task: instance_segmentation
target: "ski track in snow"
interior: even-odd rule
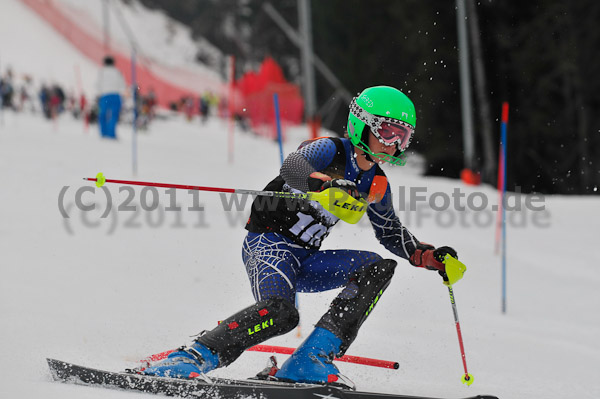
[[[191,123],[177,117],[167,121],[158,120],[138,136],[138,175],[131,174],[131,127],[120,124],[117,142],[101,140],[94,125],[87,130],[67,114],[50,124],[39,115],[0,113],[0,354],[0,398],[125,398],[154,396],[52,383],[45,361],[46,356],[112,371],[134,366],[139,358],[190,342],[190,337],[253,302],[241,258],[241,245],[250,202],[243,212],[225,211],[219,193],[200,193],[198,199],[205,212],[190,211],[195,199],[185,191],[175,193],[180,212],[162,211],[172,200],[163,189],[158,189],[160,206],[154,213],[140,210],[142,187],[134,187],[136,212],[112,212],[106,220],[99,217],[107,201],[103,190],[84,194],[83,203],[97,203],[98,209],[84,214],[73,204],[77,189],[94,186],[82,180],[101,171],[108,178],[252,189],[261,189],[277,173],[279,162],[278,144],[236,130],[234,162],[228,163],[227,149],[228,124],[215,118],[203,126],[196,120]],[[508,314],[500,313],[500,258],[494,255],[494,226],[478,227],[454,223],[451,228],[434,223],[434,215],[418,220],[413,213],[408,226],[420,240],[455,247],[469,270],[455,291],[469,369],[476,379],[471,388],[461,384],[462,365],[448,293],[436,273],[414,268],[401,259],[393,281],[350,349],[349,354],[399,361],[400,370],[384,370],[342,363],[338,367],[363,390],[455,398],[487,393],[504,398],[600,398],[600,351],[597,342],[600,335],[598,254],[596,246],[600,209],[597,197],[549,196],[545,198],[549,227],[533,227],[530,217],[526,227],[511,227],[508,232]],[[6,64],[42,79],[49,70],[57,80],[69,78],[75,60],[91,75],[93,66],[85,61],[18,1],[7,0],[0,7],[2,73]],[[395,192],[399,185],[449,193],[457,186],[466,194],[481,190],[493,204],[497,196],[492,187],[466,187],[458,180],[421,177],[408,160],[407,168],[385,167]],[[366,219],[357,225],[337,225],[323,248],[361,248],[394,257],[378,244]],[[305,337],[338,292],[299,295],[302,329]],[[215,375],[236,378],[250,377],[265,366],[268,354],[246,353],[230,367],[215,371]],[[287,154],[309,135],[305,126],[288,130]],[[34,46],[46,47],[67,63],[44,64],[26,60],[47,57]],[[275,345],[296,346],[302,341],[292,333],[268,341]],[[127,198],[117,185],[106,184],[115,206]],[[67,185],[63,203],[71,218],[63,219],[58,208],[59,193]],[[26,29],[31,45],[19,41],[19,29]],[[6,31],[15,34],[9,42]],[[401,211],[401,221],[409,216]]]

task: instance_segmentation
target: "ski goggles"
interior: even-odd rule
[[[356,117],[370,127],[373,134],[381,143],[387,146],[396,145],[400,151],[404,151],[409,145],[414,133],[414,126],[400,120],[387,117],[377,116],[370,113],[361,108],[356,102],[356,98],[354,98],[350,106],[350,112]]]

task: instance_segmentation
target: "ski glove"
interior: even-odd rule
[[[310,191],[315,192],[321,192],[329,188],[336,187],[341,189],[347,192],[351,196],[356,199],[360,199],[361,196],[355,183],[349,180],[343,179],[333,179],[329,176],[320,172],[315,172],[310,175],[308,179],[308,183]]]
[[[447,253],[458,260],[457,252],[452,248],[448,246],[443,246],[436,249],[434,246],[426,243],[418,243],[415,251],[408,260],[413,266],[426,268],[430,270],[437,270],[440,275],[447,281],[447,276],[445,270],[445,265],[443,261]]]

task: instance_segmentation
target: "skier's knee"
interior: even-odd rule
[[[383,259],[353,273],[348,284],[334,300],[326,314],[317,322],[317,327],[322,327],[332,332],[342,340],[342,344],[339,355],[343,354],[354,340],[360,327],[374,308],[384,291],[389,285],[395,269],[397,262],[389,259]]]
[[[272,311],[272,317],[276,317],[278,320],[279,326],[276,330],[280,331],[279,334],[284,334],[294,329],[299,323],[299,313],[294,304],[290,300],[279,297],[273,297],[265,300],[265,309]]]
[[[374,264],[375,263],[380,261],[383,260],[383,257],[378,254],[374,252],[367,252],[369,261],[369,266]]]
[[[384,259],[380,257],[377,261],[357,271],[351,276],[350,281],[355,280],[360,287],[365,287],[373,283],[377,284],[381,282],[389,282],[389,281],[393,275],[397,262],[390,259]]]

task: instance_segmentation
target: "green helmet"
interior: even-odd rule
[[[349,137],[353,145],[361,149],[371,156],[395,165],[404,165],[406,161],[400,158],[410,143],[416,123],[415,107],[411,100],[402,92],[392,87],[386,86],[378,86],[365,89],[351,101],[347,129]],[[382,153],[376,154],[372,152],[368,146],[368,135],[370,131],[380,142],[387,146],[395,145],[398,150],[392,155]],[[371,129],[365,129],[366,125]]]

